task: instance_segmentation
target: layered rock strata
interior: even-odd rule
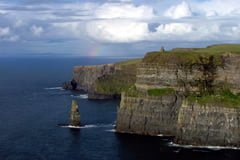
[[[226,88],[233,93],[239,93],[240,89],[240,56],[236,55],[223,55],[221,61],[216,64],[211,62],[211,56],[206,63],[194,64],[192,66],[172,64],[153,64],[143,63],[138,66],[137,71],[136,87],[138,92],[146,93],[152,89],[156,89],[173,88],[176,92],[176,97],[160,95],[153,98],[150,96],[138,96],[132,97],[127,94],[122,94],[122,99],[118,111],[116,128],[118,132],[142,134],[147,135],[156,135],[160,134],[167,135],[171,135],[175,137],[175,142],[182,144],[225,146],[240,146],[239,107],[232,108],[226,105],[219,106],[216,104],[181,103],[182,101],[186,102],[185,97],[189,94],[199,95],[204,94],[211,94],[225,89]]]
[[[234,108],[229,108],[213,105],[207,104],[209,105],[201,105],[197,103],[192,103],[185,101],[182,105],[179,112],[177,124],[177,131],[175,141],[177,143],[184,144],[199,145],[203,146],[207,145],[214,146],[227,146],[240,147],[240,109]]]
[[[157,97],[134,97],[123,94],[122,93],[122,97],[119,109],[118,110],[116,127],[117,125],[117,131],[127,133],[132,133],[148,135],[155,135],[162,134],[170,136],[175,135],[179,106],[181,103],[181,97],[174,94]]]
[[[140,90],[146,90],[152,88],[157,88],[170,87],[174,88],[178,91],[195,91],[198,89],[199,85],[198,81],[204,78],[204,72],[199,68],[204,65],[198,64],[194,64],[191,66],[186,65],[186,66],[174,64],[170,64],[166,63],[167,64],[147,63],[143,63],[138,66],[137,71],[136,87]],[[221,86],[228,85],[229,89],[235,93],[240,92],[240,56],[232,54],[223,55],[221,60],[221,64],[214,66],[216,67],[213,74],[214,78],[214,85],[218,87]]]

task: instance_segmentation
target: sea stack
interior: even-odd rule
[[[80,126],[80,114],[78,109],[78,105],[76,100],[72,100],[72,104],[70,114],[70,121],[69,125],[74,126]]]

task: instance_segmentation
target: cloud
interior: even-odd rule
[[[154,12],[152,7],[147,6],[143,5],[139,6],[136,6],[132,4],[113,3],[106,3],[97,8],[95,12],[95,16],[96,18],[105,19],[124,18],[143,19],[149,19],[154,17]]]
[[[37,26],[33,25],[30,29],[33,34],[33,35],[38,36],[40,36],[44,31],[44,30],[41,26]]]
[[[1,28],[0,26],[0,37],[2,37],[6,36],[10,34],[10,28],[8,27]]]
[[[176,22],[161,24],[155,27],[154,31],[151,31],[147,22],[135,22],[128,20],[102,20],[100,21],[93,21],[88,23],[87,28],[87,32],[90,37],[98,41],[108,43],[132,43],[144,41],[157,42],[157,41],[168,42],[188,42],[209,41],[228,40],[232,39],[233,40],[239,40],[240,32],[240,25],[231,26],[226,26],[226,23],[220,24],[215,22],[207,21],[204,23],[197,22],[193,23],[187,22]]]
[[[137,41],[144,40],[148,33],[148,24],[144,22],[136,22],[128,20],[104,20],[100,21],[93,21],[88,23],[87,26],[87,32],[92,38],[105,42],[122,43],[133,42]]]
[[[19,27],[23,26],[24,24],[25,23],[21,20],[19,19],[18,18],[14,24],[14,27],[18,28]]]
[[[200,1],[194,2],[193,1],[192,6],[196,11],[197,12],[201,13],[207,16],[228,16],[239,15],[240,13],[240,1],[238,0],[230,0],[226,1],[220,0],[209,0],[207,1]]]
[[[95,0],[90,1],[84,0],[51,0],[53,1],[45,0],[40,1],[26,0],[22,1],[12,0],[2,0],[0,3],[0,50],[3,45],[1,43],[12,42],[17,42],[13,44],[25,45],[28,43],[27,47],[23,46],[20,48],[34,48],[40,44],[45,47],[40,48],[46,52],[51,52],[57,46],[58,50],[67,49],[74,50],[79,53],[74,47],[79,48],[78,44],[83,43],[85,48],[91,48],[93,44],[103,42],[104,48],[112,49],[117,48],[132,46],[137,43],[144,47],[147,42],[150,47],[152,42],[156,47],[156,44],[165,43],[173,46],[177,43],[195,43],[195,46],[201,42],[218,41],[225,42],[240,41],[240,0],[230,0],[226,1],[218,0],[173,0],[165,1],[161,0],[157,1],[153,0]],[[147,48],[151,51],[151,47]],[[41,50],[35,49],[39,52]]]
[[[231,38],[239,39],[240,35],[240,24],[232,27],[231,27],[230,37]],[[233,34],[231,34],[231,33],[235,33]]]
[[[8,27],[1,28],[0,26],[0,40],[3,41],[7,41],[14,42],[18,40],[19,40],[19,36],[18,35],[14,35],[11,31],[12,30]]]
[[[6,11],[0,9],[0,15],[3,15],[7,13]]]
[[[75,22],[65,22],[57,23],[53,23],[51,28],[52,32],[56,32],[54,33],[58,35],[57,36],[72,38],[76,39],[77,37],[77,39],[82,37],[85,33],[83,31],[85,28],[85,24],[81,22],[77,22],[77,21]]]
[[[159,25],[156,29],[157,33],[164,34],[170,34],[179,35],[183,35],[185,34],[193,31],[193,27],[192,24],[184,23],[171,23],[167,24],[163,24]]]
[[[189,4],[184,1],[183,2],[175,6],[170,7],[164,14],[165,16],[173,19],[177,19],[181,18],[190,17],[193,15],[190,7]]]
[[[110,2],[132,2],[132,0],[107,0]]]
[[[5,39],[7,41],[14,42],[19,40],[20,39],[18,35],[13,35]]]

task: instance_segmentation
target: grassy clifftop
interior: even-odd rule
[[[144,64],[145,63],[156,63],[161,65],[170,64],[187,64],[198,63],[200,59],[198,58],[200,57],[204,58],[214,56],[215,58],[215,62],[217,63],[221,63],[221,57],[226,54],[240,54],[240,44],[224,44],[222,45],[215,45],[209,46],[206,48],[177,48],[170,51],[166,51],[162,52],[160,51],[148,52],[143,59]]]
[[[185,70],[197,70],[202,76],[197,78],[194,82],[197,84],[198,89],[196,93],[191,92],[184,94],[188,100],[197,102],[203,104],[213,103],[216,104],[223,104],[224,106],[235,107],[240,107],[240,98],[239,94],[234,94],[230,92],[223,92],[222,88],[223,89],[229,89],[222,86],[216,86],[214,82],[216,77],[218,67],[224,68],[224,64],[225,56],[236,54],[240,54],[240,44],[225,44],[223,45],[216,45],[210,46],[206,48],[177,48],[170,51],[163,51],[151,52],[147,53],[143,59],[134,59],[121,62],[115,64],[115,71],[113,74],[105,75],[97,79],[96,86],[96,91],[101,94],[112,95],[120,95],[124,90],[127,95],[136,97],[141,96],[151,96],[156,97],[161,96],[166,94],[170,94],[175,92],[175,90],[168,88],[157,88],[148,90],[145,92],[141,92],[137,90],[133,87],[136,81],[137,66],[142,63],[148,63],[158,65],[175,65],[184,71]]]

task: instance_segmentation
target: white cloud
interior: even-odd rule
[[[231,31],[229,32],[232,36],[234,34],[230,29],[226,29],[220,27],[222,26],[213,22],[209,22],[207,23],[173,23],[163,24],[159,25],[156,29],[156,32],[152,32],[150,36],[149,35],[150,40],[159,41],[157,40],[164,41],[179,41],[177,42],[189,41],[193,42],[202,41],[219,40],[221,36],[225,38],[229,35],[227,35],[227,31]]]
[[[19,36],[18,35],[14,35],[11,31],[9,27],[1,28],[0,26],[0,40],[3,41],[9,41],[14,42],[18,40],[19,40]]]
[[[110,2],[132,2],[132,0],[107,0]]]
[[[63,22],[61,23],[53,23],[52,26],[52,31],[56,32],[54,33],[56,34],[67,37],[81,38],[81,35],[82,37],[84,33],[83,32],[85,25],[82,24],[84,23],[78,22]]]
[[[216,11],[212,10],[210,10],[205,13],[207,17],[213,17],[218,15]]]
[[[125,18],[142,19],[149,19],[154,17],[154,12],[152,7],[142,5],[140,6],[136,6],[132,4],[114,3],[107,3],[102,5],[98,8],[97,9],[95,13],[96,18],[110,19],[117,18]]]
[[[20,19],[16,20],[16,21],[14,25],[14,27],[18,28],[19,27],[23,26],[24,24],[25,23],[21,20]]]
[[[231,29],[232,33],[234,33],[234,37],[238,38],[239,40],[240,34],[240,24],[237,26],[233,26]]]
[[[0,9],[0,15],[3,15],[7,13],[7,11],[3,10]],[[1,4],[0,3],[0,5],[1,5]]]
[[[33,35],[38,36],[40,36],[44,31],[44,30],[41,26],[37,26],[33,25],[30,29],[33,34]]]
[[[156,29],[158,33],[167,34],[182,35],[187,33],[192,32],[193,28],[194,27],[190,24],[184,23],[168,23],[170,24],[165,24],[159,25]]]
[[[90,38],[101,42],[112,43],[116,43],[106,45],[106,48],[112,45],[114,47],[128,44],[129,43],[141,42],[141,44],[149,43],[168,42],[172,44],[176,42],[193,42],[220,41],[231,42],[235,40],[240,42],[240,0],[230,0],[226,1],[220,0],[185,0],[156,1],[116,0],[96,1],[82,1],[62,1],[58,3],[53,2],[41,1],[41,4],[31,3],[24,3],[20,2],[16,4],[10,1],[4,4],[0,4],[1,7],[0,12],[1,21],[0,34],[0,41],[18,41],[19,39],[29,41],[35,45],[40,42],[49,45],[56,44],[56,46],[60,43],[68,45],[73,43],[77,48],[80,41],[90,46],[92,42]],[[119,43],[128,43],[126,44],[117,44]],[[63,47],[61,44],[59,48]],[[33,40],[38,39],[38,41]]]
[[[240,14],[240,0],[229,0],[225,1],[221,0],[207,0],[209,1],[198,2],[192,3],[192,6],[196,11],[197,12],[205,14],[207,16],[230,16]]]
[[[177,19],[181,18],[188,17],[192,16],[192,12],[190,7],[189,4],[184,1],[183,2],[175,6],[170,7],[164,14],[165,16],[173,19]]]
[[[240,40],[240,25],[235,25],[233,26],[223,22],[221,23],[209,20],[206,20],[206,22],[171,22],[163,24],[158,25],[154,30],[155,31],[150,31],[149,27],[147,22],[136,22],[128,20],[102,20],[100,21],[92,21],[87,24],[87,32],[90,37],[94,39],[102,42],[119,43],[129,43],[143,41],[157,41],[172,42],[170,41],[178,42],[189,41],[193,42],[202,41],[237,40]]]
[[[10,34],[10,28],[9,27],[1,28],[0,26],[0,37],[2,37],[6,36]]]
[[[87,31],[90,36],[95,39],[98,40],[106,42],[114,42],[116,43],[131,42],[143,40],[146,38],[144,37],[148,35],[148,24],[144,22],[135,22],[128,20],[104,20],[100,21],[93,21],[88,23],[87,26]]]
[[[17,35],[13,35],[9,37],[5,40],[8,41],[14,42],[19,40],[19,36]]]

